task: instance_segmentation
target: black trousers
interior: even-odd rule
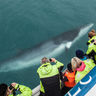
[[[61,91],[61,96],[63,96],[73,87],[68,87],[64,86]]]
[[[42,92],[41,91],[39,96],[61,96],[61,95],[60,91],[58,95],[56,91],[55,93],[57,94],[52,94],[50,95]]]
[[[40,91],[40,95],[38,96],[45,96],[45,94],[44,93]]]

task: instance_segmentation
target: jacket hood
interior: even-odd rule
[[[41,69],[41,74],[45,75],[49,74],[52,70],[53,69],[51,64],[50,63],[46,63],[41,66],[42,68],[41,67],[42,71]]]
[[[83,61],[82,64],[78,69],[77,67],[77,71],[83,71],[85,68],[86,66]]]

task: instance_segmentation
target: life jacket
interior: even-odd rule
[[[68,81],[65,81],[64,83],[66,87],[74,87],[76,85],[75,80],[75,71],[73,72],[67,72],[63,75],[67,77]]]

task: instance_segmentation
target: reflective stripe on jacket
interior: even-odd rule
[[[88,45],[92,43],[92,40],[96,40],[96,36],[94,36],[89,40],[88,41]]]
[[[74,87],[76,85],[75,80],[75,71],[73,72],[67,72],[63,75],[67,77],[68,81],[64,82],[65,86],[68,87]]]

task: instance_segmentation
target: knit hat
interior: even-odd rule
[[[76,56],[81,59],[82,57],[83,59],[84,53],[82,50],[76,50]]]
[[[0,96],[6,96],[5,93],[6,95],[7,87],[8,87],[7,84],[3,84],[5,83],[1,84],[0,85]]]
[[[80,64],[82,61],[77,57],[73,57],[71,60],[72,69],[73,71],[76,70],[76,69]]]
[[[92,28],[91,32],[88,33],[88,37],[93,38],[91,37],[96,36],[95,30],[93,29]]]

